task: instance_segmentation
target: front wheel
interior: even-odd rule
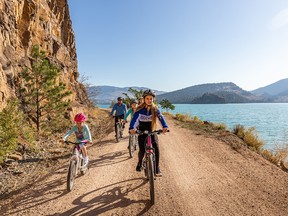
[[[118,143],[120,140],[120,124],[117,124],[116,129],[116,142]]]
[[[123,138],[123,124],[118,125],[121,127],[119,127],[120,129],[120,138]]]
[[[134,146],[134,137],[135,136],[131,135],[129,137],[129,154],[132,159],[134,155],[134,149],[135,151]]]
[[[154,169],[153,156],[152,153],[149,157],[148,162],[148,172],[150,187],[150,195],[151,205],[154,205],[155,203],[155,199],[154,182]]]
[[[67,180],[67,190],[70,191],[73,189],[75,177],[76,177],[76,162],[75,160],[71,160],[70,163],[68,171]]]

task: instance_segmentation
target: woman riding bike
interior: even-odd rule
[[[66,133],[66,134],[63,138],[62,142],[64,143],[65,140],[74,132],[76,136],[76,141],[77,143],[83,141],[83,140],[87,140],[88,142],[86,143],[92,143],[91,133],[90,132],[89,127],[85,124],[84,123],[86,119],[86,117],[83,113],[79,113],[75,115],[74,120],[76,123],[77,124],[73,126],[70,131]],[[82,149],[84,162],[84,166],[88,164],[88,155],[87,151],[86,146],[85,144],[81,144],[80,147]]]
[[[155,97],[155,93],[149,89],[149,90],[144,91],[143,95],[144,101],[137,109],[134,115],[132,121],[131,119],[129,130],[131,134],[136,134],[136,128],[139,128],[140,131],[148,131],[150,132],[156,130],[156,125],[157,117],[160,122],[163,128],[163,133],[167,132],[168,126],[163,116],[159,110],[154,103]],[[138,138],[139,149],[138,158],[138,163],[136,167],[136,171],[141,171],[142,167],[142,160],[145,153],[145,141],[148,135],[139,135]],[[161,176],[162,174],[159,165],[160,154],[157,135],[153,135],[152,138],[152,145],[155,150],[156,164],[156,175]]]

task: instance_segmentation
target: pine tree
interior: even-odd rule
[[[52,63],[48,59],[45,52],[40,50],[38,45],[34,45],[32,49],[31,56],[31,68],[25,68],[21,74],[22,79],[23,83],[21,90],[22,100],[24,108],[30,119],[36,124],[37,132],[39,133],[41,128],[47,120],[53,118],[58,118],[60,113],[60,115],[64,114],[64,110],[69,106],[70,103],[71,102],[63,99],[72,93],[66,90],[66,85],[62,82],[59,81],[59,76],[60,70]]]
[[[162,108],[167,110],[165,111],[168,112],[170,110],[174,110],[175,108],[175,107],[169,100],[165,99],[164,99],[159,103]]]

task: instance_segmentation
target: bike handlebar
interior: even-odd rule
[[[76,142],[66,141],[67,140],[63,141],[68,145],[71,144],[78,145],[82,144],[86,144],[88,141],[89,140],[84,140],[80,142]]]
[[[161,129],[157,130],[151,132],[146,130],[147,131],[143,131],[137,130],[136,133],[140,135],[144,135],[144,134],[148,135],[159,134],[163,133],[163,130]],[[168,132],[170,132],[170,130],[165,131]]]

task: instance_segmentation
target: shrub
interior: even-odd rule
[[[237,124],[233,129],[233,133],[243,140],[246,144],[254,150],[260,153],[264,144],[263,141],[260,140],[257,134],[255,127],[253,127],[246,129],[245,128],[243,125]]]
[[[200,120],[198,116],[194,116],[193,121],[195,123],[199,123],[200,121]]]
[[[5,159],[6,155],[11,152],[17,147],[18,142],[18,136],[22,136],[29,141],[32,141],[34,138],[33,134],[32,134],[30,129],[31,129],[25,122],[24,116],[23,112],[19,109],[19,102],[16,100],[9,100],[6,107],[0,113],[0,144],[1,142],[0,149],[0,163],[2,163]]]
[[[245,129],[246,128],[242,125],[239,124],[235,125],[233,129],[233,133],[239,137],[239,138],[244,139]]]
[[[222,123],[215,123],[217,124],[213,123],[213,128],[214,128],[218,130],[227,130],[227,128],[226,124]]]
[[[244,139],[243,139],[246,144],[251,147],[252,147],[252,149],[258,152],[260,152],[264,144],[263,141],[260,140],[254,127],[252,127],[247,130],[246,130],[244,135]]]
[[[191,116],[188,114],[184,114],[176,113],[175,118],[177,120],[183,122],[191,122],[192,120],[191,121]]]

